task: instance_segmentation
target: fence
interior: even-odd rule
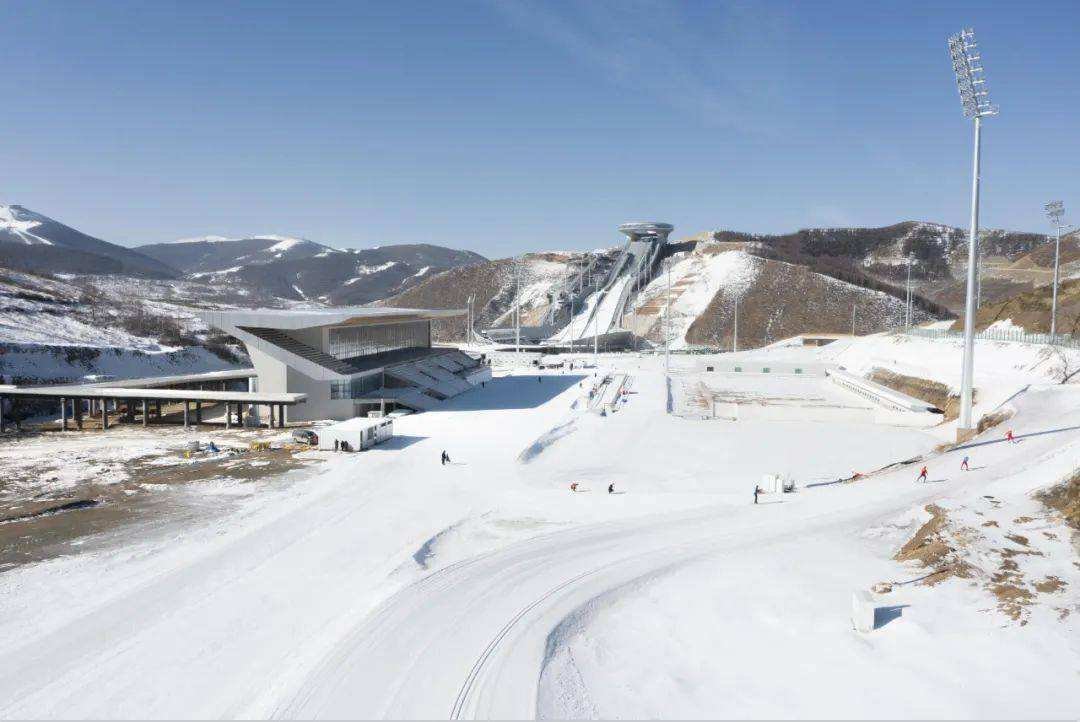
[[[975,339],[994,341],[1052,345],[1069,348],[1080,349],[1080,340],[1070,334],[1059,334],[1055,336],[1048,334],[1008,330],[988,329],[975,334]],[[905,331],[906,334],[918,337],[938,339],[963,339],[963,332],[958,330],[912,328]]]

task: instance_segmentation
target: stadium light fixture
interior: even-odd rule
[[[970,29],[965,29],[948,38],[948,45],[961,102],[964,117],[974,119],[974,150],[966,296],[961,391],[961,404],[958,435],[969,433],[972,429],[972,403],[974,335],[976,309],[975,300],[975,288],[977,283],[979,190],[980,178],[981,124],[983,118],[996,115],[999,109],[991,103],[974,31]]]
[[[1055,229],[1055,247],[1052,296],[1052,307],[1050,331],[1051,338],[1056,337],[1056,316],[1059,275],[1060,242],[1062,223],[1064,216],[1064,206],[1062,201],[1058,200],[1046,204],[1045,209],[1046,214],[1051,224]]]

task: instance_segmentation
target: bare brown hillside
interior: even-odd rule
[[[762,264],[759,275],[750,288],[744,292],[739,301],[739,345],[744,348],[763,345],[804,333],[850,333],[852,326],[852,309],[855,308],[855,331],[860,335],[894,328],[901,323],[904,303],[902,299],[842,282],[814,272],[805,267],[767,259]],[[725,347],[732,346],[734,300],[729,292],[721,289],[688,331],[686,340],[691,344]],[[924,312],[918,310],[917,320],[924,320]]]
[[[1052,288],[1046,285],[997,303],[983,305],[976,317],[976,327],[981,330],[995,322],[1006,319],[1030,332],[1049,333],[1050,327]],[[1069,333],[1080,336],[1080,278],[1062,282],[1059,289],[1057,327],[1058,333]],[[956,327],[962,327],[962,320],[958,320]]]
[[[435,275],[400,294],[378,304],[411,308],[467,308],[469,295],[474,295],[473,310],[477,317],[477,328],[483,328],[489,325],[493,319],[485,310],[490,308],[493,299],[503,292],[513,263],[509,258],[456,268]],[[464,339],[466,328],[465,318],[434,322],[433,332],[437,341],[459,341]]]

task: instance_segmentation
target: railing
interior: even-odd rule
[[[997,329],[988,329],[975,334],[975,339],[994,341],[1050,345],[1076,349],[1080,349],[1080,340],[1070,334],[1059,334],[1053,337],[1049,334]],[[963,332],[959,330],[912,328],[903,332],[909,335],[924,338],[941,339],[963,339]]]

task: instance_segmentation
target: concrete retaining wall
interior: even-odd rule
[[[827,373],[826,365],[819,363],[802,363],[780,362],[765,360],[743,360],[739,361],[719,360],[700,361],[695,370],[701,373],[730,373],[753,374],[793,375],[819,377],[825,377]]]

